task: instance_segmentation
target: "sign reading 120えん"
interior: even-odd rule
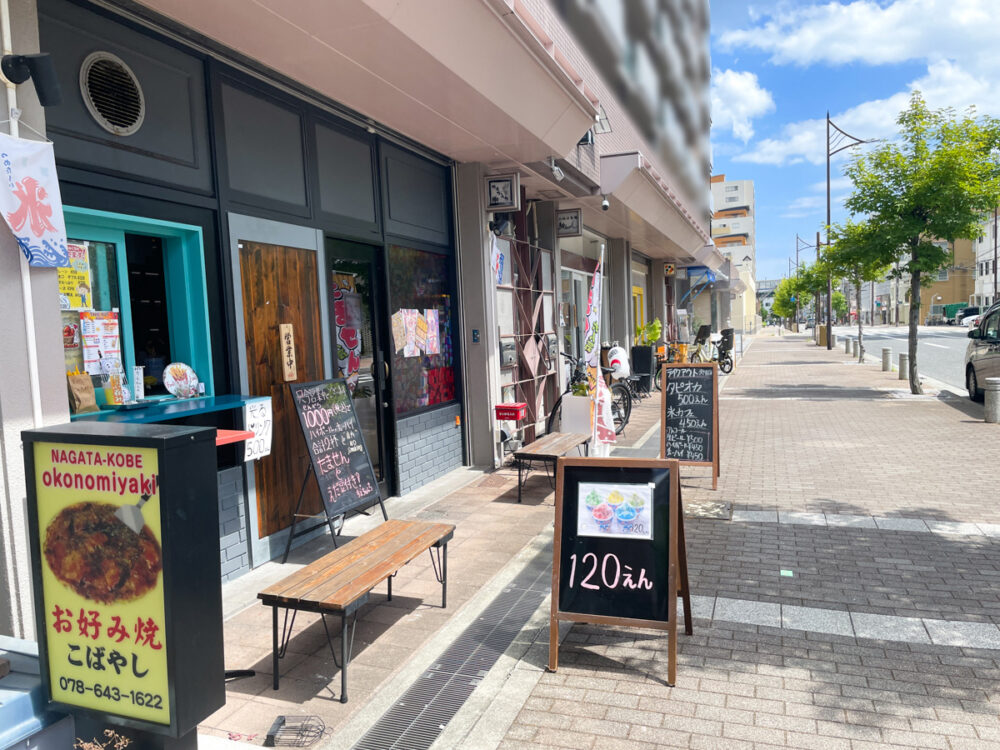
[[[49,678],[52,699],[61,703],[161,724],[170,724],[167,651],[158,476],[158,451],[151,448],[36,442],[34,448],[38,546],[41,552],[41,578],[44,602]],[[121,519],[123,506],[138,506],[142,524],[138,534]]]

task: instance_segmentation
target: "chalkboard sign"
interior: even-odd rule
[[[558,620],[647,627],[668,631],[670,684],[674,681],[676,657],[676,601],[679,591],[686,599],[686,626],[690,633],[690,615],[679,491],[679,464],[675,460],[575,458],[558,460],[557,473],[550,658],[549,669],[555,671],[558,660]]]
[[[671,363],[662,367],[661,458],[677,459],[683,464],[713,466],[713,489],[716,489],[719,472],[718,399],[718,369],[716,363],[681,364]]]
[[[328,516],[336,516],[372,504],[379,499],[378,486],[347,385],[344,379],[290,385],[290,388],[309,452],[313,469]]]

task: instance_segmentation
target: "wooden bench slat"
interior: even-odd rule
[[[335,609],[341,609],[369,591],[380,582],[452,531],[451,527],[440,524],[441,528],[427,529],[415,536],[411,533],[401,534],[381,547],[373,554],[366,557],[363,562],[364,569],[359,571],[358,566],[341,572],[332,578],[325,580],[300,598],[315,603]]]
[[[339,609],[343,608],[369,591],[377,584],[403,567],[432,546],[440,539],[448,535],[435,531],[429,531],[419,537],[412,540],[403,548],[385,560],[377,567],[372,567],[365,573],[355,578],[349,582],[333,595],[324,600],[324,605],[331,605]]]
[[[391,520],[353,540],[343,547],[333,551],[280,582],[259,593],[258,597],[266,604],[294,605],[300,602],[323,605],[332,609],[341,609],[362,596],[383,580],[427,549],[453,533],[454,525],[412,521]],[[358,574],[359,564],[365,568]]]
[[[569,450],[585,443],[591,437],[582,433],[552,433],[536,440],[514,452],[515,457],[532,458],[556,458],[562,456]]]
[[[295,575],[294,581],[285,580],[267,590],[262,594],[290,601],[308,597],[309,593],[324,582],[349,570],[354,566],[411,527],[412,522],[394,521],[386,521],[376,528],[349,542],[308,565]]]
[[[386,521],[376,528],[356,538],[346,545],[333,551],[293,573],[259,593],[260,598],[269,597],[286,596],[295,590],[307,590],[319,578],[326,576],[330,570],[338,569],[358,559],[368,550],[376,548],[379,538],[397,532],[398,521]],[[338,555],[343,559],[334,562]]]

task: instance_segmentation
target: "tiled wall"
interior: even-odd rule
[[[249,571],[249,558],[247,540],[247,523],[243,501],[244,487],[242,467],[234,467],[218,472],[218,488],[221,578],[222,582],[234,579]]]
[[[456,424],[456,417],[462,413],[458,404],[399,420],[397,435],[399,466],[399,491],[401,495],[416,489],[451,470],[463,466],[462,439],[462,428]]]

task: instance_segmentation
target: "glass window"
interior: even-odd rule
[[[1000,335],[1000,312],[995,312],[987,319],[983,327],[984,331],[984,338],[997,339]]]
[[[394,343],[392,377],[396,414],[403,414],[426,407],[454,401],[456,397],[453,346],[451,279],[451,257],[394,245],[389,246],[389,291],[392,309]]]
[[[938,270],[937,279],[939,281],[948,281],[948,273],[949,273],[947,268],[943,268]]]

